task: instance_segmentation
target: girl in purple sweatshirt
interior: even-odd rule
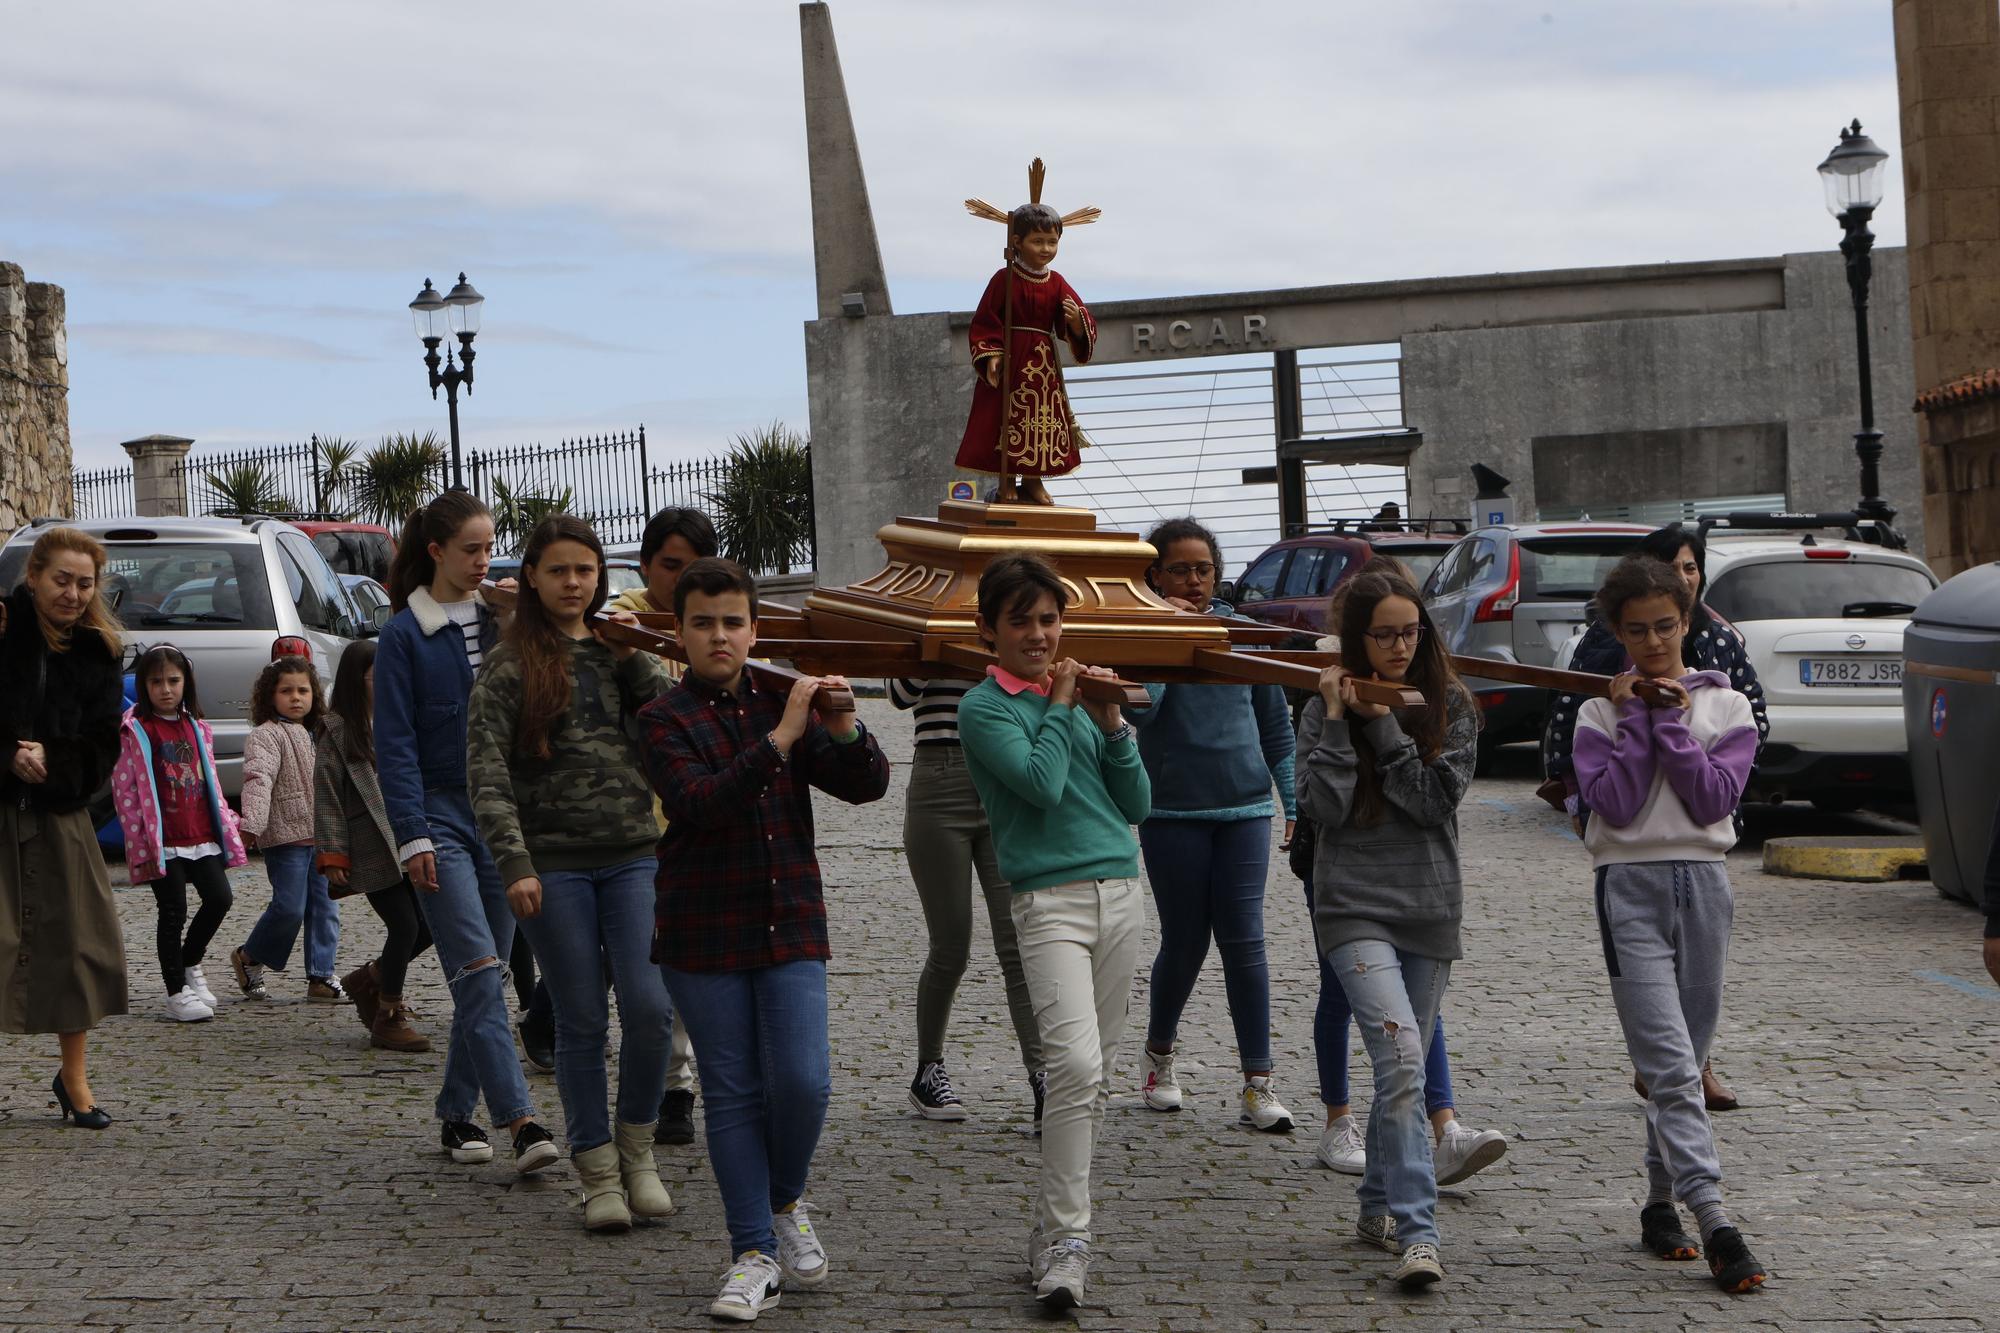
[[[1596,871],[1596,907],[1612,995],[1634,1067],[1649,1089],[1645,1160],[1650,1190],[1640,1216],[1643,1244],[1662,1259],[1694,1259],[1706,1246],[1712,1275],[1725,1292],[1750,1292],[1767,1276],[1722,1208],[1719,1161],[1702,1091],[1701,1072],[1719,1015],[1733,905],[1724,859],[1736,839],[1732,817],[1755,758],[1759,736],[1749,701],[1718,671],[1683,672],[1681,651],[1693,595],[1671,569],[1646,555],[1621,560],[1597,594],[1597,605],[1629,657],[1629,668],[1615,678],[1609,699],[1589,699],[1578,715],[1574,744],[1575,773],[1583,799],[1593,812],[1584,837]],[[1700,1244],[1682,1230],[1676,1199],[1695,1213]]]

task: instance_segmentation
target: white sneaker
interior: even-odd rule
[[[769,1256],[754,1251],[746,1254],[726,1272],[722,1290],[710,1307],[710,1316],[746,1322],[755,1320],[762,1311],[780,1304],[782,1274],[778,1264]]]
[[[1270,1075],[1258,1075],[1247,1080],[1241,1093],[1242,1109],[1238,1122],[1264,1132],[1289,1133],[1293,1128],[1293,1121],[1288,1111],[1274,1096]]]
[[[166,1010],[170,1017],[179,1022],[198,1022],[213,1019],[216,1010],[202,1001],[190,988],[184,986],[182,990],[166,999]]]
[[[218,1007],[217,997],[206,981],[203,970],[198,963],[184,967],[184,977],[186,988],[190,990],[205,1004],[214,1009]]]
[[[1476,1131],[1455,1119],[1446,1123],[1443,1135],[1433,1149],[1436,1184],[1440,1186],[1454,1184],[1475,1174],[1498,1161],[1507,1151],[1508,1143],[1503,1134],[1492,1130]]]
[[[1339,1117],[1327,1126],[1319,1138],[1316,1150],[1316,1160],[1322,1165],[1337,1172],[1357,1176],[1365,1174],[1365,1138],[1352,1113]]]
[[[1430,1243],[1418,1242],[1410,1245],[1402,1251],[1401,1261],[1392,1275],[1393,1279],[1407,1289],[1421,1289],[1434,1284],[1444,1277],[1438,1246]]]
[[[1175,1072],[1175,1057],[1173,1052],[1157,1053],[1148,1048],[1143,1048],[1147,1074],[1143,1092],[1143,1103],[1151,1110],[1162,1112],[1177,1112],[1182,1109],[1183,1095]]]
[[[791,1212],[774,1214],[773,1223],[778,1249],[778,1264],[785,1280],[807,1287],[819,1285],[828,1275],[827,1256],[807,1215],[813,1206],[801,1200]]]
[[[1054,1312],[1066,1311],[1080,1304],[1084,1295],[1090,1255],[1088,1242],[1072,1238],[1059,1241],[1047,1247],[1038,1258],[1035,1266],[1039,1271],[1035,1286],[1036,1299],[1047,1309]]]

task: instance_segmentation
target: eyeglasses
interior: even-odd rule
[[[1372,629],[1366,632],[1366,637],[1379,648],[1386,650],[1399,643],[1412,647],[1421,641],[1424,630],[1422,624],[1414,624],[1398,629],[1388,628]]]
[[[1629,642],[1640,643],[1656,638],[1663,643],[1670,641],[1682,627],[1682,622],[1678,619],[1658,621],[1650,625],[1629,623],[1620,627],[1619,637]]]
[[[1178,562],[1164,566],[1166,572],[1178,578],[1185,578],[1191,575],[1205,579],[1213,575],[1219,567],[1209,562],[1192,563]]]

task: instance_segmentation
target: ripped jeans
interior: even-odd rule
[[[1326,957],[1341,984],[1367,1048],[1374,1071],[1374,1099],[1366,1130],[1366,1169],[1357,1190],[1361,1217],[1393,1215],[1399,1246],[1439,1240],[1435,1219],[1437,1190],[1432,1155],[1432,1137],[1425,1110],[1425,1059],[1451,969],[1451,962],[1399,951],[1385,940],[1363,939],[1336,946]]]
[[[465,789],[432,789],[425,792],[425,811],[435,849],[439,889],[415,892],[452,996],[454,1012],[436,1113],[441,1121],[472,1121],[482,1088],[497,1132],[514,1120],[535,1113],[509,1025],[506,978],[516,925],[495,865],[477,830]]]

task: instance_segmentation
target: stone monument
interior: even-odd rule
[[[22,267],[0,260],[0,538],[37,516],[69,516],[72,505],[72,460],[67,401],[68,385],[64,290],[51,283],[28,283]]]

